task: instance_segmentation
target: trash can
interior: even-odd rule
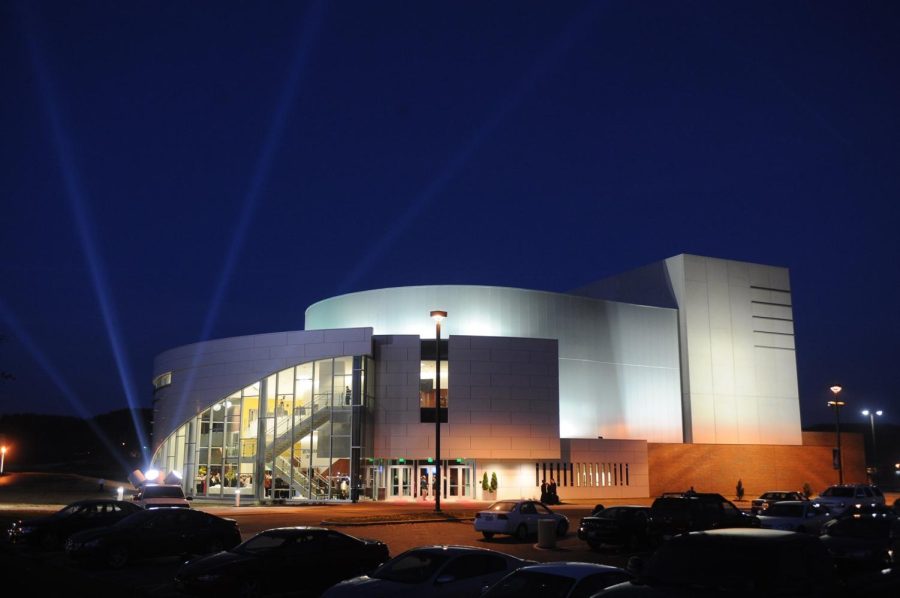
[[[548,549],[556,547],[556,530],[557,522],[552,519],[541,519],[538,523],[538,547]]]

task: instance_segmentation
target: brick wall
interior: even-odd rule
[[[809,482],[815,494],[838,481],[838,472],[832,468],[832,450],[835,434],[827,432],[802,432],[803,446],[767,445],[727,445],[648,443],[650,495],[657,496],[664,492],[685,490],[692,486],[699,492],[716,492],[733,499],[738,478],[742,480],[746,499],[753,498],[768,490],[801,490],[804,482]],[[841,437],[844,456],[844,483],[866,483],[866,476],[863,438],[862,434],[842,433]]]

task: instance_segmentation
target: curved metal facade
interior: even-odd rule
[[[154,449],[180,426],[205,409],[236,391],[263,378],[292,365],[324,358],[358,355],[372,355],[371,327],[329,331],[300,331],[253,335],[220,339],[187,345],[169,350],[157,356],[154,361],[154,379],[171,371],[171,384],[156,390],[154,397]]]
[[[657,442],[682,442],[683,436],[677,310],[637,305],[556,293],[500,287],[448,285],[392,288],[360,292],[327,299],[310,306],[306,312],[306,330],[371,326],[374,335],[416,335],[431,339],[435,333],[429,314],[432,309],[448,310],[449,315],[442,325],[445,335],[455,335],[557,339],[559,352],[559,413],[561,438],[634,438]]]

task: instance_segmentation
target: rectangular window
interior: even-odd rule
[[[432,360],[422,360],[420,367],[420,389],[419,393],[420,403],[420,419],[421,423],[435,423],[435,400],[437,381],[436,363]],[[449,374],[449,365],[447,360],[440,360],[440,393],[441,423],[448,422]]]

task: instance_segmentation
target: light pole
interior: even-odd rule
[[[4,475],[5,459],[5,455],[7,451],[7,447],[3,445],[0,449],[0,476]]]
[[[839,475],[839,484],[843,484],[843,477],[842,460],[840,426],[840,408],[844,406],[845,402],[836,399],[843,388],[839,385],[835,385],[830,388],[835,400],[828,401],[828,406],[833,407],[835,411],[836,437],[836,447],[835,460]]]
[[[440,380],[440,361],[441,357],[440,352],[441,321],[448,316],[446,311],[433,310],[430,315],[435,320],[436,326],[435,362],[436,366],[435,379],[435,385],[436,389],[435,396],[435,482],[436,486],[435,495],[435,512],[441,512],[440,501],[442,492],[441,473],[440,446],[441,421]]]
[[[875,484],[878,470],[878,466],[877,449],[875,431],[875,416],[881,416],[884,411],[880,410],[872,411],[868,409],[864,409],[861,413],[865,416],[868,416],[870,420],[872,439],[872,459],[873,463],[871,479],[872,477],[872,483]]]

